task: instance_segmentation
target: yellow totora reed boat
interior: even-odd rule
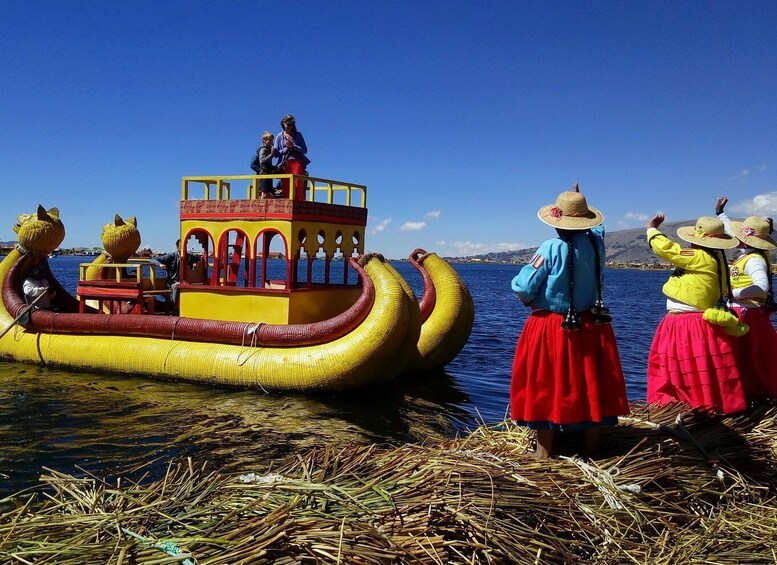
[[[18,235],[17,247],[1,262],[0,355],[5,359],[213,384],[281,390],[340,390],[389,381],[400,373],[438,370],[457,356],[469,337],[475,312],[470,293],[453,268],[439,256],[416,249],[408,258],[424,279],[424,293],[418,301],[407,282],[378,254],[364,254],[364,235],[367,218],[365,186],[305,176],[258,176],[183,177],[180,206],[180,282],[175,303],[165,277],[157,276],[155,261],[131,258],[142,242],[135,218],[116,217],[103,227],[102,240],[106,252],[91,263],[81,265],[76,297],[67,292],[48,269],[48,256],[66,237],[57,208],[21,215],[14,228]],[[23,282],[37,265],[43,266],[50,288],[56,291],[52,309],[31,308],[22,291]],[[259,179],[289,178],[293,199],[257,198]],[[246,198],[230,197],[243,186]]]

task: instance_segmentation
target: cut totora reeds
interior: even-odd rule
[[[495,426],[482,426],[463,437],[443,441],[387,447],[334,444],[305,451],[270,465],[257,465],[239,473],[219,472],[187,459],[170,465],[163,479],[109,482],[91,475],[76,477],[47,469],[37,489],[0,501],[0,563],[106,564],[175,563],[187,565],[341,563],[345,564],[546,563],[775,563],[777,549],[777,405],[762,404],[741,415],[726,417],[687,412],[680,406],[654,407],[637,404],[618,426],[603,432],[603,451],[597,460],[582,460],[574,454],[578,438],[573,434],[561,434],[561,457],[543,461],[530,457],[531,433],[508,422]]]

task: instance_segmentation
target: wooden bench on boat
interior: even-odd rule
[[[156,278],[154,274],[154,267],[149,263],[133,263],[131,264],[104,264],[99,267],[115,270],[116,277],[87,280],[85,276],[87,268],[93,266],[88,264],[81,264],[81,279],[77,284],[76,293],[79,299],[79,312],[85,314],[88,300],[98,301],[97,312],[104,312],[103,308],[107,305],[107,312],[119,312],[118,304],[122,302],[128,302],[130,306],[129,314],[155,314],[155,296],[171,297],[172,291],[168,289],[145,289],[146,283],[142,277],[142,267],[150,267],[150,279],[152,287],[156,287]],[[121,270],[128,267],[136,268],[136,274],[125,280]]]

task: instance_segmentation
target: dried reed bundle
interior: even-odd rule
[[[773,562],[777,557],[777,480],[775,473],[777,406],[764,404],[736,417],[716,417],[686,412],[679,405],[660,408],[635,405],[630,416],[603,435],[604,453],[594,463],[574,457],[576,436],[564,433],[561,449],[569,454],[546,462],[528,457],[532,434],[507,422],[495,427],[482,426],[464,437],[422,445],[408,444],[394,448],[337,444],[300,453],[279,464],[239,475],[216,472],[188,461],[170,466],[163,480],[109,483],[92,476],[77,478],[48,470],[38,491],[0,502],[18,505],[0,516],[0,561],[12,563],[176,563],[191,564],[408,563],[613,563],[742,562]]]

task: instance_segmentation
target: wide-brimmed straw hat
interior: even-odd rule
[[[730,222],[731,229],[735,237],[749,247],[762,250],[773,250],[777,248],[777,243],[770,235],[771,227],[768,221],[764,218],[756,216],[751,216],[741,222],[735,221]]]
[[[729,249],[737,247],[739,241],[726,233],[724,225],[722,221],[716,218],[708,216],[704,216],[699,218],[696,222],[695,226],[685,226],[677,228],[677,235],[684,241],[704,247],[715,249]]]
[[[538,211],[538,217],[544,223],[553,227],[568,230],[585,230],[596,226],[602,223],[604,218],[600,211],[593,207],[589,207],[583,194],[579,192],[579,187],[576,182],[572,190],[561,193],[557,198],[555,204],[546,205]]]

